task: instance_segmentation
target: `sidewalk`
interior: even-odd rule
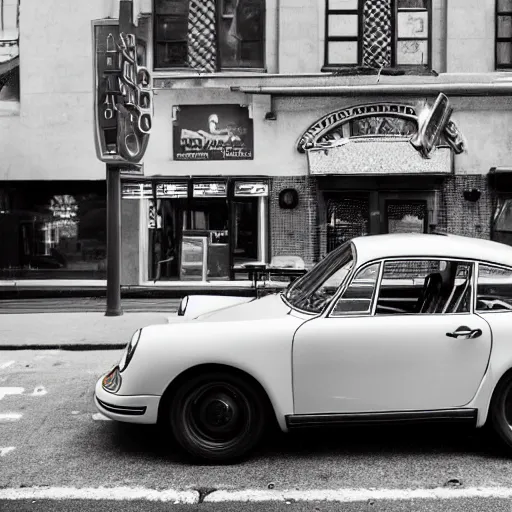
[[[0,315],[0,350],[41,349],[63,349],[74,350],[117,349],[124,348],[137,328],[153,324],[165,324],[177,320],[176,313],[164,312],[127,313],[118,317],[106,317],[102,312],[78,312],[66,313],[57,313],[7,314]]]

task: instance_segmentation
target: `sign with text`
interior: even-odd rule
[[[175,118],[173,126],[173,155],[175,160],[253,160],[253,122],[249,115],[249,110],[247,106],[231,105],[183,105],[175,107]]]

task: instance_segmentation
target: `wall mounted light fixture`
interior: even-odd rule
[[[464,199],[471,202],[476,202],[480,199],[481,195],[481,191],[475,188],[472,189],[463,191],[463,195]]]
[[[280,208],[285,209],[294,209],[298,204],[298,194],[297,190],[289,188],[290,189],[284,189],[280,192],[279,197],[279,204]]]

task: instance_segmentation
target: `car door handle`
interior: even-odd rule
[[[473,330],[468,327],[464,326],[460,326],[456,331],[450,333],[450,332],[446,333],[446,336],[453,338],[458,338],[464,336],[468,338],[468,339],[472,339],[480,337],[482,334],[482,330],[480,329],[473,329]]]

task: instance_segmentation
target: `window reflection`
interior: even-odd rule
[[[55,182],[32,182],[16,189],[14,186],[0,194],[2,205],[0,209],[0,239],[7,241],[0,252],[0,275],[5,278],[105,279],[106,261],[106,202],[105,185],[93,183],[53,184]]]

